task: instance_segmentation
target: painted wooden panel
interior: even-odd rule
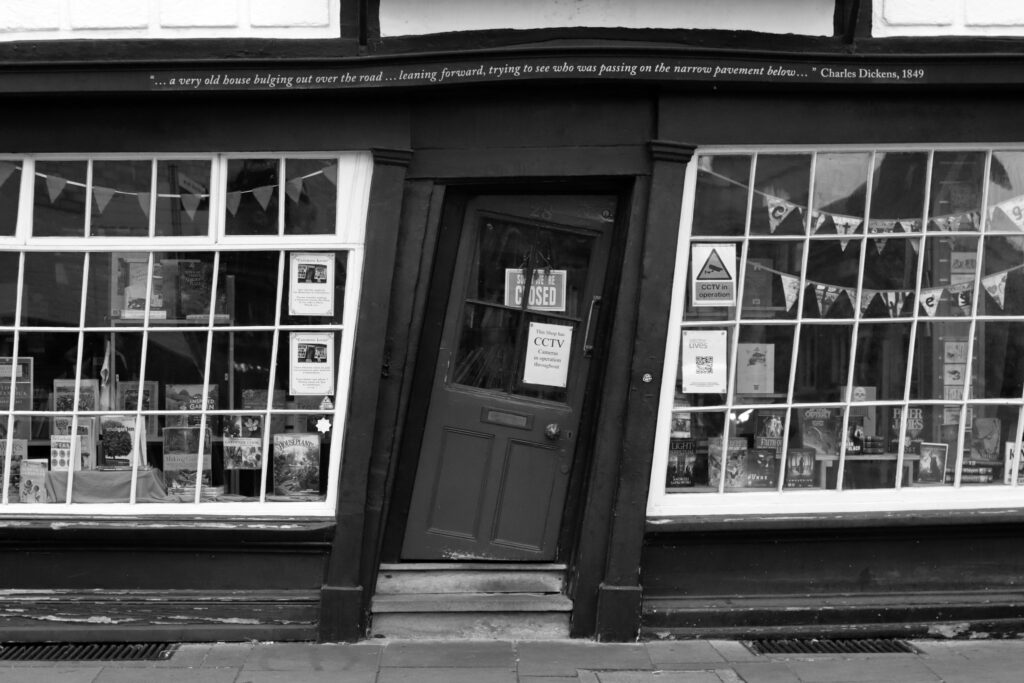
[[[431,486],[432,491],[428,526],[430,532],[476,539],[479,529],[482,499],[485,489],[479,484],[487,479],[494,439],[493,435],[446,428],[442,440],[437,468]]]
[[[540,549],[546,533],[549,519],[548,508],[551,503],[559,473],[559,459],[557,451],[549,447],[524,441],[510,440],[505,459],[505,472],[497,506],[494,530],[494,540],[498,543]],[[563,501],[563,496],[557,496],[557,502]]]

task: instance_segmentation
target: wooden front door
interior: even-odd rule
[[[554,559],[573,460],[600,316],[610,308],[601,302],[617,201],[614,196],[576,195],[494,196],[480,196],[468,202],[458,248],[443,325],[402,550],[404,560],[457,560],[468,559],[546,561]]]

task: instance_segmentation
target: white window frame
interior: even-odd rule
[[[683,493],[665,491],[671,425],[679,363],[681,331],[689,327],[727,329],[734,331],[730,340],[727,402],[712,408],[686,408],[691,412],[733,412],[737,349],[742,307],[737,304],[734,317],[718,321],[684,321],[684,312],[691,245],[702,242],[733,242],[743,247],[749,241],[751,208],[748,203],[744,235],[692,236],[699,157],[706,154],[737,155],[822,154],[860,152],[928,152],[929,171],[923,212],[928,212],[932,160],[934,152],[986,152],[980,229],[963,235],[1012,235],[1020,237],[1022,232],[987,231],[988,195],[992,152],[1024,152],[1024,143],[993,144],[911,144],[894,145],[821,145],[709,146],[696,150],[685,172],[669,321],[646,516],[655,520],[676,517],[719,517],[747,515],[786,517],[811,515],[987,510],[1024,507],[1024,485],[1018,486],[1024,414],[1019,413],[1010,483],[960,485],[959,454],[955,454],[958,463],[954,485],[917,487],[902,485],[904,446],[900,445],[896,467],[895,488],[849,490],[784,488],[780,471],[778,488],[767,490],[703,492]],[[977,310],[983,266],[981,259],[984,240],[978,239],[978,263],[973,282],[975,294],[971,317],[924,319],[970,324],[967,358],[971,359],[977,321],[1020,322],[1024,317],[977,315]],[[910,361],[902,405],[941,405],[960,403],[959,444],[964,442],[966,424],[967,388],[973,380],[970,371],[965,378],[962,401],[909,399]],[[1024,396],[1010,399],[970,399],[970,405],[1015,406],[1024,412]],[[791,420],[795,408],[813,405],[791,401],[784,403],[746,406],[787,410]],[[806,284],[802,279],[797,317],[777,324],[793,326],[798,333]],[[808,197],[813,198],[816,156],[812,156]],[[746,273],[747,249],[742,248],[738,273]],[[822,407],[847,407],[850,401],[813,404]],[[915,301],[919,301],[922,268],[918,266]],[[855,318],[848,323],[856,325],[862,320],[860,306],[854,306]],[[846,448],[844,439],[837,467],[842,472]],[[902,319],[915,322],[923,317],[918,304],[912,317]],[[924,215],[920,236],[927,236],[929,216]],[[856,352],[856,332],[854,328],[850,374]],[[737,280],[737,301],[742,301],[742,277]],[[846,433],[849,411],[844,411],[842,433]],[[866,229],[851,239],[870,239]],[[744,324],[763,324],[762,319],[745,319]],[[858,291],[863,277],[863,261],[858,276]],[[879,404],[901,403],[891,400],[873,402]],[[868,168],[874,169],[874,156]]]
[[[287,267],[287,253],[302,250],[347,253],[345,292],[341,324],[283,325],[278,317],[272,325],[243,326],[215,324],[212,309],[208,323],[185,327],[149,326],[148,318],[130,329],[143,332],[143,369],[145,365],[146,335],[152,330],[208,333],[204,396],[208,392],[213,333],[233,331],[275,331],[272,365],[276,363],[276,344],[286,343],[289,330],[330,331],[341,335],[336,355],[336,379],[329,460],[326,494],[321,501],[267,501],[262,486],[259,502],[199,502],[199,490],[194,502],[155,504],[135,501],[138,461],[133,462],[131,502],[86,504],[69,502],[31,505],[9,500],[9,487],[4,480],[0,519],[7,516],[172,517],[333,517],[336,509],[351,382],[353,354],[364,261],[365,235],[373,161],[370,152],[333,151],[307,152],[277,151],[239,154],[182,153],[164,154],[68,154],[0,155],[0,160],[20,163],[22,169],[17,228],[13,236],[0,237],[0,251],[20,252],[19,262],[22,273],[26,253],[60,251],[86,253],[107,252],[133,252],[153,254],[165,251],[214,252],[213,292],[216,288],[220,253],[227,251],[279,251],[277,308],[280,312]],[[280,177],[278,236],[227,235],[225,203],[228,161],[241,158],[293,159],[298,158],[338,159],[335,235],[284,235],[285,174]],[[154,178],[149,217],[149,237],[88,236],[91,214],[92,162],[96,160],[142,160],[152,160]],[[211,160],[209,224],[206,236],[155,236],[156,161],[176,159]],[[35,170],[36,160],[88,161],[84,237],[38,237],[32,235]],[[19,357],[20,332],[37,333],[54,332],[77,333],[79,337],[77,367],[81,367],[82,337],[85,333],[125,331],[124,327],[85,327],[85,295],[78,326],[54,327],[22,326],[21,309],[24,274],[18,278],[15,324],[0,327],[0,333],[11,334],[15,339],[12,357]],[[13,446],[11,438],[0,455],[4,463],[3,471],[9,473]],[[203,425],[207,416],[225,416],[245,411],[219,408],[203,413]],[[264,432],[264,452],[269,457],[269,421]],[[56,411],[33,411],[31,416],[46,418]],[[149,258],[149,284],[151,289],[154,257]],[[136,414],[139,434],[146,412]],[[293,409],[274,413],[306,414],[307,410]],[[67,484],[70,492],[74,475],[70,471]],[[261,474],[264,484],[268,469],[265,463]],[[8,406],[4,406],[2,419],[7,420]]]

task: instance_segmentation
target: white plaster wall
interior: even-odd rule
[[[601,27],[751,30],[782,34],[833,35],[833,0],[466,0],[380,0],[380,23],[382,36],[418,35],[443,32],[505,28],[526,29],[561,27]]]
[[[0,41],[33,40],[156,38],[234,38],[251,37],[292,39],[337,38],[340,34],[340,8],[342,0],[0,0]]]
[[[874,0],[873,9],[872,36],[877,37],[910,36],[1024,36],[1024,0]]]

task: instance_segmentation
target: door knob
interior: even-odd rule
[[[555,423],[550,423],[545,428],[545,435],[547,439],[552,440],[556,440],[559,438],[561,431],[559,424]]]

